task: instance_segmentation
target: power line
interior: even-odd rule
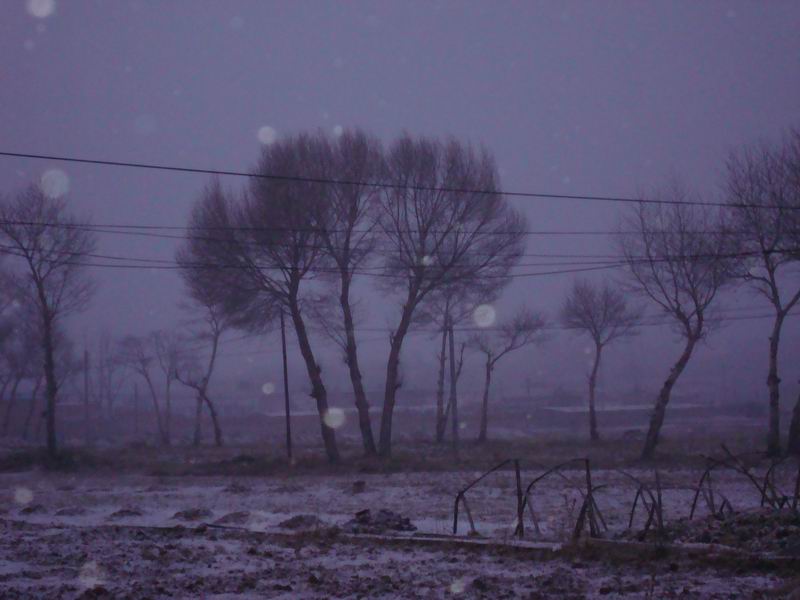
[[[83,253],[79,256],[104,260],[125,261],[132,264],[85,263],[81,262],[69,263],[79,266],[113,268],[171,270],[200,269],[221,270],[234,269],[238,270],[251,269],[274,271],[290,270],[292,267],[281,267],[254,263],[250,265],[191,262],[181,263],[175,260],[111,255],[92,253]],[[705,253],[678,255],[668,255],[658,258],[643,256],[604,255],[606,260],[592,260],[534,263],[516,263],[512,267],[549,267],[560,266],[583,267],[614,267],[640,263],[657,263],[684,260],[699,260],[707,258],[724,259],[746,258],[765,254],[761,251],[745,251],[732,253]],[[366,265],[348,271],[356,275],[380,275],[398,279],[399,275],[383,273],[387,267]],[[22,257],[21,250],[17,247],[0,244],[0,252]],[[340,274],[340,269],[315,267],[308,270],[314,273]],[[470,266],[470,262],[453,262],[447,267]],[[591,258],[603,258],[603,255],[562,255],[577,258],[584,256]],[[773,252],[797,253],[798,249],[777,249]],[[427,267],[436,267],[434,263]],[[550,255],[535,255],[546,257]]]
[[[184,266],[177,264],[166,265],[162,264],[154,265],[85,262],[77,260],[66,260],[40,259],[44,262],[51,263],[55,262],[66,265],[83,267],[127,270],[170,271],[182,270],[186,268],[217,270],[258,268],[282,271],[291,269],[282,269],[278,267],[269,267],[233,265],[195,264]],[[593,271],[622,267],[626,263],[609,263],[597,266],[536,272],[501,275],[486,274],[481,277],[485,278],[500,279],[544,276]],[[380,272],[367,272],[352,270],[351,274],[358,275],[396,279],[402,278],[392,273]],[[6,254],[19,257],[25,257],[16,250],[9,250],[4,247],[0,247],[0,254]],[[318,273],[338,273],[339,271],[330,269],[325,271],[317,268],[309,270],[311,274]]]
[[[196,231],[271,232],[346,233],[346,229],[328,229],[317,227],[246,227],[240,226],[212,227],[144,224],[133,225],[129,224],[93,224],[65,223],[37,221],[0,220],[0,224],[9,225],[31,226],[47,228],[75,229],[106,234],[135,235],[168,239],[208,241],[214,242],[246,244],[251,242],[247,240],[203,236],[195,235]],[[703,229],[686,231],[658,230],[524,230],[514,233],[529,236],[597,236],[620,235],[639,235],[646,234],[657,235],[688,234],[717,235],[743,233],[736,230],[725,230]],[[480,236],[496,235],[501,236],[510,236],[509,232],[499,231],[481,231]],[[446,231],[429,230],[425,233],[450,235],[463,232],[454,228],[452,232]],[[157,233],[152,231],[190,231],[193,235],[180,235]],[[323,249],[327,247],[323,244],[293,244],[291,245]],[[353,234],[367,234],[372,230],[354,228],[349,231]],[[393,232],[398,233],[420,233],[417,229],[401,229]],[[279,241],[270,243],[277,245],[287,244]],[[792,230],[785,233],[800,233]]]
[[[719,202],[662,200],[618,196],[559,194],[540,192],[532,192],[487,190],[399,184],[375,181],[363,181],[248,172],[242,171],[188,167],[150,163],[81,158],[62,155],[49,155],[0,151],[0,156],[118,167],[222,176],[229,176],[308,183],[332,184],[389,189],[405,189],[415,191],[502,196],[533,199],[573,200],[613,203],[623,203],[720,207],[731,207],[729,203]],[[739,208],[775,209],[778,207],[756,204],[735,204]],[[800,207],[785,207],[794,210]]]

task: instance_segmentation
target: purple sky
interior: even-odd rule
[[[48,17],[49,1],[4,0],[0,6],[0,150],[241,170],[253,165],[259,149],[258,129],[269,125],[280,135],[305,129],[359,126],[388,140],[404,129],[416,134],[450,134],[487,145],[496,155],[505,189],[572,194],[632,195],[677,175],[712,198],[718,192],[725,153],[744,143],[778,136],[787,127],[800,125],[800,2],[776,2],[297,2],[174,0],[144,1],[56,0]],[[55,167],[68,174],[71,205],[98,223],[181,225],[206,178],[197,175],[161,173],[0,158],[0,192],[10,193]],[[169,326],[179,319],[180,282],[174,272],[134,272],[96,269],[99,291],[90,312],[75,321],[74,330],[92,338],[105,328],[118,335]],[[767,320],[731,324],[703,349],[685,376],[688,383],[710,371],[713,384],[738,366],[751,386],[765,395]],[[501,368],[500,382],[507,394],[521,390],[520,370],[549,382],[583,387],[584,344],[564,333],[539,350],[520,353]],[[609,353],[605,381],[663,378],[678,349],[667,330],[654,330]],[[531,200],[519,202],[534,229],[610,229],[617,222],[620,206],[569,201]],[[524,303],[555,315],[571,276],[516,280],[497,307],[501,313]],[[276,379],[280,371],[272,337],[259,346],[230,345],[224,366],[226,378]],[[172,241],[104,234],[99,241],[100,253],[171,259],[175,248]],[[607,253],[610,249],[604,237],[531,237],[527,252]],[[427,386],[435,344],[419,337],[406,355],[406,370],[419,369],[419,386]],[[381,387],[387,342],[369,342],[368,387]],[[797,324],[789,322],[784,353],[784,382],[796,381]],[[322,354],[329,381],[347,390],[338,355],[326,346]],[[370,325],[393,323],[394,298],[371,302]],[[745,291],[725,298],[727,306],[767,306]],[[570,362],[579,366],[568,374],[556,367]],[[296,388],[305,388],[296,362]]]

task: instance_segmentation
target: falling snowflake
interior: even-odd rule
[[[465,578],[459,578],[454,581],[450,584],[449,589],[450,593],[455,594],[461,594],[465,591],[467,582]]]
[[[65,172],[59,169],[49,169],[43,173],[40,179],[40,187],[43,193],[48,197],[52,199],[57,199],[64,195],[69,191],[70,183],[69,178]]]
[[[323,417],[324,424],[333,429],[339,429],[345,422],[345,412],[340,408],[334,407],[327,410]]]
[[[29,14],[37,18],[46,18],[50,16],[55,12],[56,6],[55,0],[26,0],[26,8]]]
[[[486,304],[481,304],[476,307],[473,312],[473,320],[478,327],[484,328],[492,326],[495,322],[496,318],[496,311],[493,306]]]
[[[267,382],[262,385],[261,389],[263,394],[267,396],[272,395],[275,391],[275,386],[272,382]]]
[[[332,132],[335,137],[339,137],[343,134],[344,130],[342,126],[340,125],[336,125],[335,127],[334,125]]]
[[[32,491],[28,488],[24,487],[17,487],[14,491],[14,501],[18,504],[23,505],[27,505],[31,503],[33,499],[34,495]]]
[[[277,137],[277,132],[274,128],[265,125],[258,129],[257,136],[260,143],[264,145],[271,145],[276,141]]]
[[[78,578],[81,584],[84,589],[91,589],[104,583],[105,579],[105,575],[101,567],[94,561],[89,561],[82,566],[79,573]]]

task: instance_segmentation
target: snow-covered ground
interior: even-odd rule
[[[580,597],[612,594],[634,597],[747,597],[780,583],[779,577],[748,573],[727,573],[661,561],[639,565],[592,562],[576,565],[563,559],[540,561],[518,554],[455,548],[387,545],[377,541],[361,542],[282,529],[279,523],[296,514],[312,514],[328,525],[341,525],[360,510],[385,508],[411,518],[421,533],[443,534],[451,531],[454,494],[479,473],[410,473],[321,476],[304,475],[276,478],[152,477],[140,475],[96,476],[28,472],[0,475],[0,598],[76,597],[108,590],[108,597],[227,597],[242,593],[244,597],[443,597],[451,595],[498,597]],[[467,494],[478,532],[490,538],[511,538],[515,520],[516,492],[513,472],[493,473]],[[545,539],[557,541],[569,536],[577,508],[582,471],[569,471],[566,478],[550,477],[534,488],[533,502]],[[616,471],[594,471],[598,504],[612,533],[625,528],[636,484]],[[698,470],[676,470],[662,473],[666,519],[687,516],[693,492],[685,488],[697,483]],[[751,483],[730,471],[715,473],[714,486],[738,509],[758,506],[759,498]],[[241,529],[196,527],[217,522]],[[182,518],[179,513],[197,509],[195,519]],[[523,472],[523,483],[529,482],[538,472]],[[467,524],[462,515],[459,533],[466,534]]]

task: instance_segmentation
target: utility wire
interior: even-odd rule
[[[0,156],[118,167],[222,176],[229,176],[308,183],[334,184],[385,189],[405,189],[415,191],[502,196],[533,199],[574,200],[598,202],[719,207],[731,207],[729,203],[719,202],[687,201],[645,199],[617,196],[562,194],[538,192],[503,191],[399,184],[386,182],[349,180],[248,172],[242,171],[187,167],[161,164],[84,158],[62,155],[50,155],[4,151],[0,151]],[[734,206],[741,208],[774,209],[778,208],[766,205],[742,203]],[[789,207],[793,210],[800,207]]]
[[[76,266],[103,268],[154,270],[185,270],[192,269],[227,270],[231,269],[242,270],[256,269],[281,272],[291,270],[291,266],[282,267],[258,264],[248,265],[192,262],[180,263],[174,260],[142,258],[91,253],[83,253],[78,256],[104,260],[127,261],[129,264],[86,262],[80,260],[59,262]],[[616,256],[611,260],[553,262],[547,263],[523,263],[512,265],[514,267],[546,267],[565,266],[582,268],[589,267],[601,269],[621,267],[632,264],[660,263],[684,260],[689,261],[711,258],[731,259],[761,256],[764,252],[756,251],[746,252],[707,254],[673,255],[657,258],[633,256],[629,257]],[[400,275],[387,272],[385,267],[365,265],[349,271],[353,275],[379,276],[398,279]],[[23,257],[20,248],[0,244],[0,253]],[[317,267],[310,269],[310,273],[340,274],[340,269]],[[546,273],[533,273],[511,274],[497,277],[535,276]],[[448,267],[470,266],[471,263],[458,262],[449,264]],[[797,253],[799,249],[779,249],[774,252]],[[575,272],[575,269],[563,269],[564,273]],[[547,272],[555,275],[563,271]],[[54,262],[50,259],[42,259],[46,262]],[[431,268],[437,266],[432,263]]]
[[[347,229],[327,229],[319,227],[245,227],[237,226],[213,227],[140,224],[141,225],[119,224],[65,223],[38,221],[0,220],[0,224],[16,226],[29,226],[60,229],[75,229],[107,234],[136,235],[168,239],[208,241],[226,243],[247,243],[251,241],[235,238],[213,237],[196,235],[198,231],[212,232],[216,231],[251,232],[283,232],[296,233],[300,232],[324,234],[337,233],[347,233]],[[691,234],[718,235],[743,233],[736,230],[723,230],[704,229],[687,231],[655,230],[525,230],[513,233],[528,236],[588,236],[633,235],[649,234],[654,235]],[[425,233],[446,235],[471,232],[459,230],[454,227],[452,231],[428,230]],[[505,231],[482,231],[476,233],[481,236],[497,235],[502,236],[513,235]],[[352,228],[350,234],[367,234],[378,230]],[[152,233],[158,230],[191,232],[188,235]],[[415,229],[392,230],[392,233],[420,233]],[[307,247],[327,248],[322,244],[314,244]],[[278,246],[288,242],[269,241]],[[301,246],[306,244],[293,243],[291,244]],[[795,231],[788,231],[785,233],[800,233]]]
[[[167,271],[182,270],[186,268],[215,270],[238,269],[250,269],[250,266],[234,265],[194,264],[183,266],[177,264],[169,265],[153,265],[85,262],[78,260],[66,260],[40,259],[44,262],[49,263],[57,262],[62,265],[98,268],[128,270]],[[623,267],[626,262],[610,263],[598,266],[525,273],[518,273],[503,275],[495,275],[489,274],[481,276],[485,278],[500,279],[544,276],[600,270]],[[402,278],[397,275],[385,272],[364,272],[355,270],[350,273],[358,275],[396,279]],[[20,257],[25,257],[16,250],[10,250],[0,247],[0,253]],[[338,270],[309,269],[310,274],[330,272],[339,274]],[[253,267],[279,270],[277,271],[291,270],[291,266],[284,269],[277,267]]]

